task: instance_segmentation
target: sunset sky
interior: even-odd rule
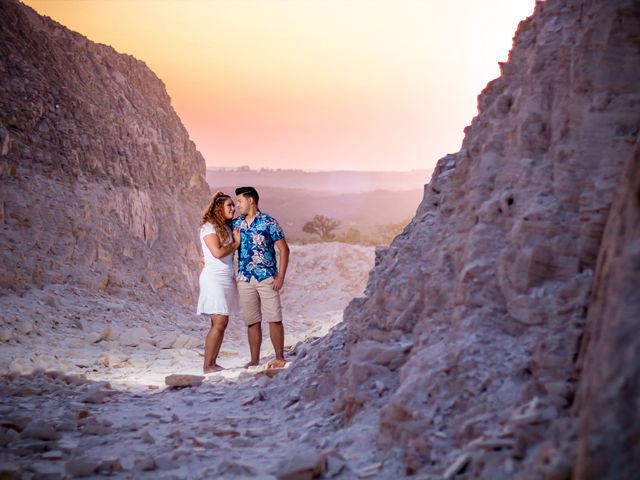
[[[174,107],[209,166],[250,166],[256,168],[299,168],[309,170],[403,170],[432,168],[441,156],[459,150],[464,128],[477,112],[476,97],[488,81],[499,75],[497,62],[506,60],[518,22],[533,13],[534,0],[179,0],[25,0],[33,9],[94,40],[143,60],[165,83]]]

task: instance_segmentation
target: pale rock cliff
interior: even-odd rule
[[[628,163],[617,189],[617,196],[612,206],[603,238],[588,308],[587,320],[578,363],[580,381],[573,409],[575,415],[579,416],[578,447],[575,478],[593,479],[608,478],[637,478],[640,471],[640,365],[639,351],[640,305],[640,141],[636,141],[635,153]]]
[[[51,283],[69,283],[121,295],[172,297],[188,301],[194,294],[197,277],[197,232],[198,218],[208,199],[204,161],[172,107],[163,83],[139,60],[90,41],[17,2],[5,0],[0,1],[0,133],[0,222],[2,226],[0,288],[19,290]]]
[[[308,399],[330,394],[345,427],[377,419],[375,442],[391,449],[402,447],[406,472],[493,479],[515,478],[581,478],[639,478],[638,436],[638,371],[640,279],[638,261],[638,224],[637,157],[622,174],[637,141],[640,124],[640,3],[628,0],[600,2],[550,0],[537,3],[534,14],[519,25],[508,62],[501,65],[502,76],[489,83],[478,99],[479,114],[468,128],[461,150],[440,160],[412,222],[388,249],[379,252],[364,297],[353,300],[345,312],[345,322],[310,357],[319,370],[300,387]],[[585,330],[591,339],[582,343],[581,369],[577,360]],[[617,192],[623,196],[613,211],[611,205]]]

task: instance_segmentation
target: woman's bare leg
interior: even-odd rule
[[[210,373],[224,369],[216,363],[223,339],[225,330],[228,323],[228,316],[215,314],[211,314],[211,327],[205,339],[205,353],[203,371],[205,373]]]

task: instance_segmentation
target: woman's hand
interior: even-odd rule
[[[233,243],[239,246],[240,242],[240,238],[241,238],[240,234],[240,230],[239,228],[235,228],[232,233],[233,237]]]

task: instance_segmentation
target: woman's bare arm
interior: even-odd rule
[[[204,268],[205,262],[204,256],[204,253],[201,248],[198,248],[199,256],[198,260],[199,270],[201,273]]]
[[[217,234],[213,233],[204,236],[204,241],[207,246],[214,257],[221,258],[226,256],[234,252],[239,246],[239,241],[234,240],[232,243],[223,246]]]

